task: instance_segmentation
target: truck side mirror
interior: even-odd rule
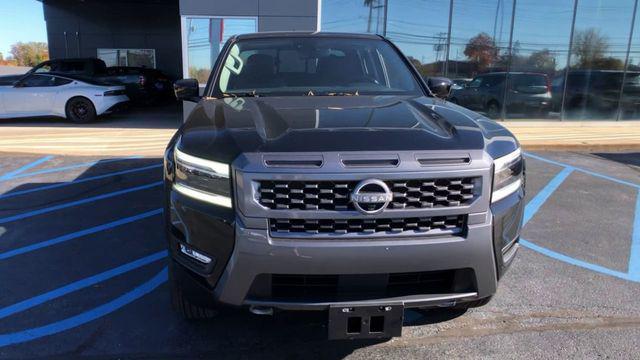
[[[429,78],[427,84],[432,93],[439,98],[444,99],[448,98],[453,84],[451,80],[447,78],[440,77],[434,78]]]
[[[197,79],[182,79],[174,82],[173,86],[175,95],[178,101],[179,100],[195,102],[198,102],[200,98],[199,91],[199,85]]]

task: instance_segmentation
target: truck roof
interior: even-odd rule
[[[251,39],[271,38],[294,37],[307,37],[330,38],[343,38],[366,39],[382,39],[382,36],[374,34],[360,33],[329,32],[320,32],[298,31],[276,31],[272,32],[267,32],[251,33],[236,35],[232,37],[234,40]]]

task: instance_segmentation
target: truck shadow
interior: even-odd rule
[[[94,276],[165,248],[163,229],[160,216],[81,234],[87,229],[162,207],[160,186],[83,203],[87,199],[115,193],[157,182],[161,179],[161,158],[96,160],[92,158],[74,157],[53,160],[23,173],[38,172],[42,175],[18,177],[4,184],[0,181],[0,221],[0,269],[7,280],[2,286],[10,290],[0,304],[0,309]],[[16,346],[14,355],[20,357],[22,346],[42,346],[46,351],[41,356],[55,356],[66,347],[77,348],[89,341],[100,343],[96,348],[117,344],[120,354],[140,354],[140,346],[149,358],[206,358],[341,359],[361,349],[384,344],[387,340],[327,341],[327,312],[280,312],[272,316],[260,316],[249,313],[248,309],[225,308],[217,317],[208,321],[189,322],[179,317],[170,306],[168,286],[165,284],[118,310],[90,323],[95,325],[107,321],[111,328],[96,339],[87,338],[80,329],[72,328]],[[159,270],[166,261],[160,260],[120,275],[121,287],[88,287],[48,300],[44,306],[34,307],[35,312],[29,316],[29,326],[42,326],[92,309],[140,285],[139,271],[149,271],[151,266]],[[424,326],[450,320],[465,312],[436,308],[434,310],[405,310],[405,333],[413,326]],[[16,168],[14,155],[0,154],[0,176]],[[8,328],[26,330],[21,320],[25,317],[18,313],[3,320]],[[34,245],[34,249],[5,259],[1,255]],[[132,339],[136,334],[145,334],[143,344]],[[39,246],[51,239],[65,238],[69,239]],[[32,156],[19,163],[37,160],[40,156]],[[70,168],[78,164],[92,164],[84,168]],[[25,287],[18,282],[26,280],[32,285]],[[57,345],[61,338],[65,338],[65,347]],[[67,308],[67,302],[76,304],[77,308]],[[44,213],[25,216],[44,209]],[[110,252],[107,257],[102,255],[106,248]],[[63,266],[72,261],[73,267]]]

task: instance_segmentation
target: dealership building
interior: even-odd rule
[[[557,112],[579,101],[588,102],[592,97],[601,97],[599,92],[608,89],[609,101],[620,107],[630,103],[640,105],[640,101],[635,101],[635,90],[640,88],[640,31],[636,28],[637,0],[601,1],[597,0],[266,0],[42,0],[51,58],[98,57],[110,65],[155,67],[175,78],[195,78],[205,80],[224,42],[233,34],[269,31],[326,31],[378,33],[387,37],[400,47],[424,76],[442,76],[467,81],[478,75],[493,72],[530,72],[547,74],[549,90],[553,92]],[[588,72],[580,98],[570,97],[564,85],[570,78]],[[585,112],[576,118],[592,118],[592,114]],[[566,118],[563,111],[557,118]]]

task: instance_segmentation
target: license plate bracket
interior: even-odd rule
[[[329,310],[328,329],[328,336],[330,340],[347,339],[357,339],[388,338],[401,336],[404,312],[404,305],[395,303],[393,304],[384,304],[361,306],[352,306],[346,305],[334,306],[330,306]]]

